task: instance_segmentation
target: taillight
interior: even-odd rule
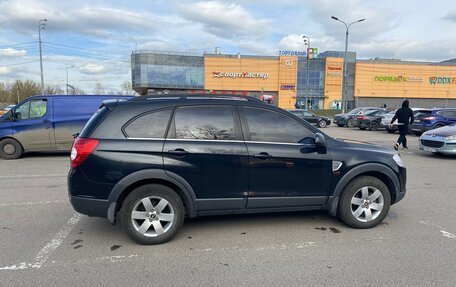
[[[357,120],[358,118],[358,120],[362,120],[366,117],[362,116],[358,116]]]
[[[428,121],[436,119],[436,117],[434,116],[430,116],[428,117],[424,117],[420,120],[424,120]]]
[[[99,140],[98,139],[86,138],[76,138],[73,144],[73,146],[71,152],[71,167],[73,168],[77,167],[83,163],[86,159],[94,150],[97,146],[99,142]]]

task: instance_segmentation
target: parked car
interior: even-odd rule
[[[376,131],[379,127],[382,127],[381,122],[383,115],[389,112],[389,110],[384,109],[380,109],[378,110],[371,110],[366,112],[366,113],[358,115],[357,120],[357,125],[359,129],[364,130],[367,128],[372,131]]]
[[[312,124],[316,125],[320,128],[325,128],[326,126],[331,124],[331,120],[327,117],[319,116],[311,112],[304,110],[296,109],[298,110],[288,110],[288,111],[297,116],[307,121]]]
[[[426,112],[423,112],[416,114],[414,123],[411,125],[411,129],[415,134],[419,136],[424,132],[430,130],[442,127],[456,122],[456,109],[448,108],[442,108],[438,109],[432,109]]]
[[[434,153],[446,154],[451,155],[456,155],[456,123],[453,124],[424,132],[421,136],[419,142],[419,148],[422,150]]]
[[[70,151],[73,140],[73,134],[79,132],[92,115],[100,106],[104,100],[113,99],[130,99],[130,96],[103,96],[85,95],[81,96],[71,95],[49,95],[30,97],[16,106],[7,113],[0,117],[0,157],[7,159],[16,159],[22,156],[23,152],[42,151]]]
[[[356,119],[358,115],[365,113],[372,110],[382,110],[382,108],[372,107],[359,107],[345,114],[337,114],[334,116],[333,123],[340,127],[346,126],[349,127],[353,127],[357,125],[357,119]]]
[[[0,115],[2,115],[6,113],[10,110],[16,106],[14,105],[10,105],[6,106],[3,110],[0,110]]]
[[[390,206],[405,197],[406,171],[399,154],[393,150],[365,143],[334,139],[299,117],[251,97],[171,95],[158,98],[144,96],[122,102],[108,102],[91,118],[75,141],[72,149],[68,185],[71,204],[78,213],[107,218],[111,223],[122,222],[126,232],[132,239],[141,244],[158,244],[170,240],[181,228],[185,217],[221,214],[235,214],[326,209],[332,215],[336,215],[347,225],[356,228],[370,228],[379,224],[387,214]]]
[[[392,133],[394,133],[398,130],[396,121],[395,124],[391,125],[390,124],[396,112],[397,111],[392,111],[388,113],[383,115],[383,117],[381,121],[381,126],[383,126],[385,127],[387,132]],[[416,117],[417,114],[421,114],[430,113],[430,109],[416,108],[411,108],[415,117]]]

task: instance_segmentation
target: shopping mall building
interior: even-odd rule
[[[279,56],[259,56],[216,54],[195,55],[180,53],[152,52],[135,52],[131,55],[133,88],[140,94],[186,93],[195,94],[218,94],[252,96],[259,98],[285,109],[301,108],[320,109],[336,109],[341,107],[343,84],[344,52],[328,51],[315,56],[306,57],[295,53],[283,53]],[[381,106],[396,107],[405,99],[409,99],[413,106],[428,107],[456,107],[456,59],[437,63],[379,59],[369,60],[357,60],[355,52],[348,52],[347,57],[347,67],[346,94],[347,108],[358,106]]]

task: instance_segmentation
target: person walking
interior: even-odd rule
[[[393,149],[398,150],[398,148],[402,143],[402,145],[404,149],[408,149],[406,135],[408,133],[409,129],[409,125],[411,125],[414,121],[414,117],[413,112],[409,107],[409,102],[408,100],[404,100],[401,108],[397,110],[394,116],[391,121],[391,126],[396,119],[397,119],[398,123],[398,127],[400,135],[398,139],[396,144],[395,144]]]

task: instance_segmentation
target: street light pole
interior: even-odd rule
[[[69,94],[68,89],[69,85],[68,78],[68,69],[74,67],[74,65],[70,65],[72,66],[66,66],[66,95],[67,95]]]
[[[334,16],[331,16],[331,18],[344,24],[346,28],[345,50],[344,55],[344,64],[343,75],[344,75],[343,79],[343,83],[342,104],[342,113],[345,113],[346,104],[347,90],[347,59],[348,41],[349,29],[351,25],[357,23],[361,22],[366,20],[364,18],[353,22],[349,24],[348,24]]]
[[[302,37],[305,45],[306,43],[307,45],[306,58],[306,83],[305,96],[306,94],[305,101],[305,108],[307,111],[308,107],[307,103],[308,99],[309,81],[309,56],[308,54],[310,46],[310,38],[307,36],[303,35]]]
[[[44,78],[43,74],[42,55],[42,47],[41,34],[41,30],[44,30],[46,25],[47,19],[42,19],[40,20],[39,21],[38,27],[39,37],[39,50],[40,66],[41,84],[41,95],[45,94],[44,93]]]

